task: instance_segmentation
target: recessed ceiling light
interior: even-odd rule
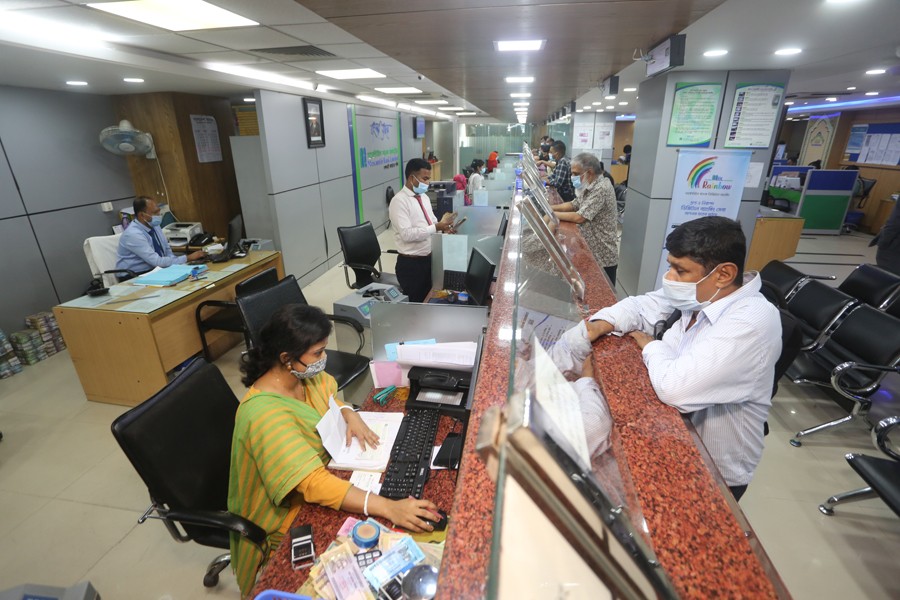
[[[326,92],[328,91],[337,89],[337,88],[323,84],[318,84],[315,89],[315,91],[320,92]]]
[[[396,102],[379,98],[366,95],[357,95],[356,98],[364,101],[382,105],[387,106],[393,108],[397,106]]]
[[[614,95],[608,95],[604,97],[606,98],[604,99],[609,100],[613,100],[617,97]]]
[[[875,69],[871,69],[864,72],[868,75],[878,75],[886,73],[886,69],[882,69],[879,68]]]
[[[442,106],[441,109],[443,111],[461,111],[466,109],[464,107],[454,106]]]
[[[876,91],[872,91],[870,92],[866,92],[865,95],[870,96],[875,96],[879,94],[880,93]]]
[[[545,40],[516,40],[514,41],[494,41],[494,46],[497,51],[534,51],[541,50],[545,44]]]
[[[578,109],[577,108],[576,113],[582,113],[585,111],[582,109]]]
[[[328,77],[341,80],[358,79],[364,79],[385,78],[385,75],[371,69],[364,68],[362,69],[326,70],[316,71],[317,74]]]
[[[783,103],[786,106],[790,106],[794,105],[794,101],[787,101]]]
[[[618,104],[622,106],[628,105],[628,102],[626,101],[622,101],[618,103]]]
[[[856,86],[851,86],[846,88],[848,91],[852,91],[857,89]]]
[[[608,110],[614,110],[615,108],[615,106],[613,105],[607,105],[605,108]]]
[[[637,88],[633,87],[627,87],[629,88],[624,88],[624,90],[622,91],[629,92],[633,92],[637,91]]]
[[[718,57],[723,56],[728,54],[728,50],[720,49],[713,50],[704,51],[703,55],[707,57]]]
[[[531,104],[528,102],[521,101],[519,102],[515,102],[514,101],[513,106],[528,106]]]
[[[89,7],[133,20],[174,31],[179,31],[254,26],[259,23],[201,0],[133,0],[129,1],[88,3]]]
[[[837,101],[837,97],[827,97],[825,100],[829,102],[835,102]]]
[[[391,94],[418,94],[423,92],[417,88],[413,87],[376,87],[375,90],[382,93]]]
[[[592,105],[602,105],[605,103],[601,101],[597,101],[599,102],[592,102]]]
[[[521,93],[512,93],[511,92],[510,97],[515,98],[529,98],[531,97],[531,93],[527,93],[523,92]]]
[[[66,84],[72,86],[87,86],[88,82],[84,81],[74,80],[69,80],[71,81],[66,81]]]
[[[505,80],[508,83],[534,83],[534,76],[512,76],[510,77],[506,77]]]
[[[123,81],[129,83],[143,83],[145,79],[139,78],[135,78],[125,77],[127,78],[123,78]]]
[[[583,106],[582,109],[585,110],[589,110],[593,107],[589,105],[587,106]]]
[[[253,97],[246,97],[248,98],[243,98],[243,101],[246,102],[252,103],[256,101],[257,100]]]
[[[777,50],[773,53],[780,56],[794,55],[801,53],[803,49],[797,48],[783,48],[781,49]]]
[[[600,109],[596,109],[596,112],[605,112],[605,109],[601,108]]]
[[[414,103],[422,105],[445,105],[450,103],[445,100],[415,100]]]
[[[473,116],[477,114],[476,112],[459,112],[458,111],[457,116]]]

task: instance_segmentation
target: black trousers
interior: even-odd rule
[[[432,286],[431,255],[423,256],[411,256],[402,254],[397,257],[396,268],[396,275],[404,294],[408,296],[410,302],[423,302],[430,291]]]
[[[729,486],[729,488],[734,497],[736,501],[739,501],[746,491],[748,486],[746,484],[741,486]]]

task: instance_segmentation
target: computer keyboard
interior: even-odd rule
[[[466,271],[460,271],[444,270],[444,289],[456,291],[464,291],[465,287]]]
[[[219,253],[212,255],[208,256],[210,262],[215,263],[219,263],[228,261],[231,257],[231,253],[226,249]]]
[[[431,466],[431,459],[440,413],[434,409],[415,409],[407,411],[401,423],[382,485],[380,495],[392,499],[402,499],[410,497],[422,498],[425,484],[429,477]]]

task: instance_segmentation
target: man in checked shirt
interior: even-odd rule
[[[722,217],[704,217],[678,225],[666,239],[669,268],[664,276],[662,289],[639,296],[627,298],[596,313],[587,325],[589,339],[593,341],[606,334],[629,335],[638,342],[653,387],[660,400],[683,413],[687,413],[723,478],[737,500],[745,492],[762,455],[764,426],[771,403],[775,364],[781,351],[781,322],[777,309],[760,294],[761,280],[759,273],[743,271],[746,249],[745,237],[738,222]],[[676,308],[682,315],[658,341],[652,337],[655,324],[671,315]]]

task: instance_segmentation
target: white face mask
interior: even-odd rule
[[[719,293],[720,289],[717,289],[714,295],[708,300],[700,302],[697,298],[696,292],[698,284],[714,273],[718,266],[697,282],[681,282],[669,280],[664,276],[662,281],[664,294],[670,302],[673,308],[683,311],[698,311],[708,307]]]
[[[311,378],[317,375],[325,369],[327,358],[327,354],[321,359],[306,366],[299,358],[298,361],[306,367],[306,371],[301,372],[293,369],[290,362],[287,364],[291,374],[299,380]]]

